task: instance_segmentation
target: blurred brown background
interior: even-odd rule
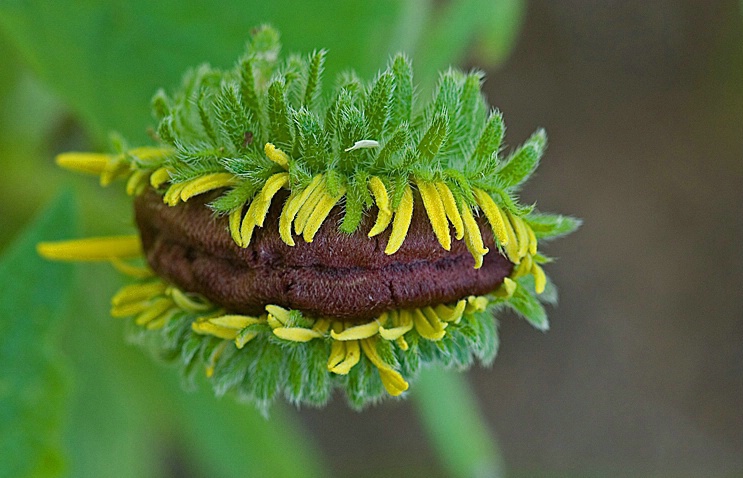
[[[497,434],[512,476],[743,476],[743,201],[743,33],[740,3],[715,1],[529,1],[526,22],[513,55],[498,71],[489,71],[485,89],[491,103],[505,112],[510,146],[520,144],[538,125],[547,128],[551,145],[540,169],[523,194],[526,201],[538,199],[542,210],[573,213],[586,221],[577,234],[547,247],[547,252],[560,258],[548,271],[562,291],[560,306],[550,312],[552,329],[544,335],[510,316],[501,319],[501,351],[492,369],[477,369],[469,374],[487,418]],[[342,400],[334,400],[326,410],[301,412],[339,476],[369,476],[364,464],[384,458],[389,474],[404,475],[406,469],[429,467],[431,476],[440,476],[431,450],[425,445],[410,402],[386,404],[359,414],[348,410]],[[467,64],[479,64],[473,55]]]

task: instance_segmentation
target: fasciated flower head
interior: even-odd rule
[[[336,387],[343,390],[354,408],[384,396],[405,394],[420,367],[428,364],[465,368],[476,359],[489,364],[498,350],[494,311],[511,307],[542,331],[548,327],[541,301],[554,301],[555,291],[541,266],[551,260],[539,251],[539,241],[572,232],[580,221],[518,204],[517,192],[537,166],[547,143],[541,129],[504,159],[500,152],[505,127],[500,112],[489,109],[480,91],[482,73],[442,72],[432,101],[415,105],[412,69],[407,57],[398,54],[371,83],[350,74],[340,76],[330,97],[320,94],[325,51],[280,60],[277,32],[266,26],[257,30],[234,69],[223,71],[204,65],[187,73],[180,89],[171,96],[160,90],[153,99],[159,144],[131,149],[122,145],[116,154],[69,153],[58,156],[57,164],[72,170],[99,175],[103,186],[121,178],[133,200],[138,235],[39,244],[40,254],[56,260],[107,260],[134,280],[112,297],[112,315],[129,319],[160,355],[179,363],[187,375],[203,369],[219,394],[230,391],[264,406],[279,394],[296,403],[323,405]]]

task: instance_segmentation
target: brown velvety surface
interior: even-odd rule
[[[287,246],[279,237],[277,222],[287,194],[279,194],[274,200],[262,228],[256,228],[249,246],[244,249],[236,245],[229,235],[227,217],[215,217],[205,204],[214,198],[216,193],[202,195],[172,208],[163,204],[161,196],[151,190],[135,200],[135,212],[148,262],[159,275],[186,291],[199,293],[232,312],[256,315],[263,312],[265,305],[272,304],[303,311],[311,316],[331,317],[351,321],[369,320],[388,310],[452,302],[467,296],[483,294],[494,291],[511,272],[513,265],[495,249],[491,229],[483,219],[479,222],[484,241],[491,252],[485,256],[482,269],[474,269],[474,261],[463,241],[453,240],[451,251],[445,251],[436,240],[420,198],[416,197],[414,212],[408,235],[399,251],[392,255],[383,253],[392,228],[371,239],[366,236],[376,217],[376,209],[366,216],[357,232],[350,236],[337,231],[337,227],[342,219],[342,208],[337,206],[323,224],[312,243],[307,243],[299,236],[294,247]]]

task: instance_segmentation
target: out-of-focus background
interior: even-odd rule
[[[0,243],[0,422],[0,475],[7,476],[42,475],[139,477],[278,476],[485,476],[743,476],[743,176],[743,17],[739,1],[688,1],[482,0],[348,2],[328,1],[225,2],[220,6],[171,2],[4,2],[0,7]],[[70,149],[106,150],[106,132],[115,128],[134,142],[146,140],[150,96],[158,86],[174,86],[185,67],[207,61],[226,67],[239,55],[251,26],[270,21],[282,31],[286,52],[329,48],[329,75],[351,66],[368,76],[384,66],[389,54],[402,48],[413,56],[422,95],[429,94],[437,70],[452,64],[487,71],[486,97],[505,114],[508,144],[517,146],[538,126],[547,128],[551,144],[538,172],[523,193],[526,202],[538,200],[542,210],[576,214],[586,222],[578,233],[549,245],[547,252],[560,258],[548,271],[561,290],[560,305],[550,312],[551,330],[544,335],[513,317],[501,317],[501,351],[492,368],[479,368],[467,373],[460,404],[434,394],[352,412],[338,395],[324,410],[297,410],[278,403],[267,422],[248,406],[213,398],[205,386],[193,394],[181,391],[175,371],[153,363],[140,349],[124,343],[123,324],[108,317],[106,302],[121,280],[105,266],[62,267],[45,265],[32,254],[34,240],[130,231],[130,215],[120,187],[99,188],[94,181],[55,170],[53,154]],[[51,200],[57,204],[32,226],[32,216]],[[469,440],[486,446],[468,461]],[[429,379],[457,385],[459,376]],[[13,469],[9,455],[26,464]]]

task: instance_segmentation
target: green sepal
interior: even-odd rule
[[[517,286],[511,298],[506,301],[506,305],[510,307],[525,319],[533,326],[539,330],[544,331],[549,330],[549,325],[545,309],[539,301],[527,288],[522,281],[517,281]]]
[[[546,147],[547,140],[545,130],[539,129],[519,148],[513,153],[502,167],[497,172],[500,185],[504,188],[512,188],[520,186],[523,182],[527,180],[537,167]]]
[[[582,224],[582,220],[569,216],[537,212],[533,212],[524,218],[534,232],[536,237],[541,240],[558,238],[570,234],[579,228]]]

